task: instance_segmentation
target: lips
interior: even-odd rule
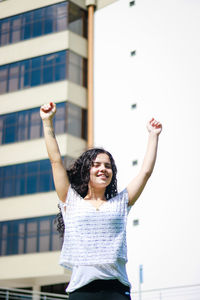
[[[97,177],[99,177],[103,179],[108,179],[106,178],[110,177],[104,174],[98,174]]]

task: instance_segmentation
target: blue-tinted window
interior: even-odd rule
[[[0,94],[7,93],[35,86],[66,79],[66,70],[67,66],[66,64],[67,60],[66,57],[68,51],[62,51],[50,54],[22,61],[15,63],[5,65],[0,67]]]
[[[53,82],[55,77],[54,72],[55,66],[54,68],[55,62],[55,57],[58,55],[54,54],[49,54],[51,55],[47,55],[44,57],[43,72],[43,82],[46,83]],[[64,63],[64,68],[65,70],[66,66]],[[66,76],[63,78],[64,79]]]
[[[30,121],[29,116],[30,114],[25,111],[21,111],[17,113],[16,114],[17,118],[16,131],[15,142],[18,141],[28,140],[29,139]]]
[[[5,65],[0,67],[0,94],[8,93],[11,92],[52,82],[63,80],[67,78],[71,81],[83,86],[87,87],[87,60],[84,58],[70,51],[66,51],[62,51],[22,61],[15,63]]]
[[[1,191],[0,198],[2,198],[26,194],[30,194],[54,190],[54,187],[52,177],[52,173],[51,166],[49,160],[40,160],[42,161],[37,161],[21,164],[2,167],[0,168],[1,172],[0,183],[3,187]]]
[[[8,88],[7,89],[8,81],[8,65],[4,66],[1,66],[0,69],[0,95],[2,92],[2,94],[7,92]]]
[[[32,64],[31,71],[31,86],[33,86],[40,85],[42,80],[41,75],[42,59],[41,57],[36,57],[31,60]]]
[[[42,122],[40,116],[39,108],[35,108],[29,110],[21,111],[14,113],[4,115],[0,115],[0,144],[4,144],[22,141],[39,138],[43,137],[43,129]],[[62,134],[67,132],[78,137],[85,139],[87,138],[87,115],[86,110],[71,103],[66,102],[56,104],[57,111],[54,117],[54,124],[55,134]]]
[[[19,88],[19,73],[20,63],[13,63],[9,65],[9,69],[8,82],[8,89],[10,92],[15,91],[17,91]]]
[[[25,60],[21,62],[20,63],[20,73],[19,80],[20,84],[19,89],[23,89],[29,87],[30,85],[30,74],[31,76],[30,70],[30,66],[31,60]]]
[[[57,32],[68,29],[82,36],[87,37],[87,12],[76,5],[72,3],[64,2],[60,3],[49,6],[44,7],[11,17],[0,20],[0,47],[12,43],[14,43],[28,39],[37,37],[55,32]]]
[[[0,25],[1,29],[0,34],[1,32],[0,41],[0,45],[2,45],[9,44],[10,42],[10,28],[11,22],[10,18],[6,18],[8,19],[0,20]]]
[[[52,216],[47,216],[35,218],[9,221],[4,222],[0,222],[0,256],[10,255],[14,255],[18,254],[39,252],[60,250],[62,241],[59,238],[58,233],[56,229],[55,219],[56,215],[50,215]]]
[[[33,16],[32,12],[28,12],[26,13],[21,15],[22,25],[21,30],[21,34],[22,40],[30,39],[31,38],[33,19],[32,21]]]
[[[33,26],[33,37],[36,37],[42,35],[43,27],[42,29],[43,25],[43,21],[44,9],[39,9],[34,11],[33,12],[33,21],[34,19]]]
[[[56,13],[56,6],[48,6],[50,7],[46,7],[44,12],[45,14],[44,29],[44,33],[47,34],[52,32],[57,31],[55,27]],[[66,3],[64,3],[65,9],[66,10]],[[65,21],[66,19],[66,11],[65,12]],[[68,28],[67,27],[63,28],[64,29]]]
[[[10,42],[13,43],[17,42],[21,40],[21,20],[20,16],[13,16],[15,17],[11,17],[10,23],[11,27],[11,31]]]
[[[16,115],[15,113],[11,113],[11,115],[10,113],[6,119],[5,118],[4,125],[4,129],[3,127],[5,139],[5,143],[11,143],[15,141],[16,125]]]

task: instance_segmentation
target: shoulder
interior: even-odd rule
[[[116,197],[117,199],[123,201],[121,200],[126,200],[127,197],[128,199],[128,192],[127,188],[124,188],[122,191],[117,194],[114,198]]]
[[[111,202],[123,203],[128,204],[128,199],[129,201],[128,196],[128,192],[126,187],[125,189],[124,189],[116,195],[108,200]]]

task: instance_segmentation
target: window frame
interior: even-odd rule
[[[30,253],[42,253],[48,251],[56,251],[60,250],[62,240],[59,244],[59,235],[56,229],[55,221],[56,215],[51,215],[47,216],[43,216],[34,218],[20,219],[0,222],[0,256],[16,255]],[[48,230],[44,233],[41,229],[41,222],[48,221],[49,226]],[[49,244],[42,249],[42,237],[49,237]],[[28,231],[28,228],[31,223],[36,226],[36,231]],[[34,247],[34,249],[28,248],[28,245],[31,238],[35,238],[34,244],[29,246]],[[53,240],[55,236],[58,242],[53,249]]]

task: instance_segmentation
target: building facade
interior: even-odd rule
[[[66,167],[86,149],[88,142],[88,112],[90,108],[88,104],[88,67],[89,63],[88,44],[88,13],[89,7],[99,9],[115,1],[112,0],[94,1],[74,0],[70,1],[56,0],[40,0],[35,2],[23,0],[5,0],[0,2],[0,145],[0,273],[0,286],[31,289],[35,291],[63,293],[70,278],[71,273],[58,265],[59,257],[62,241],[56,230],[55,218],[58,211],[58,200],[54,187],[50,164],[47,154],[43,137],[43,131],[39,111],[42,104],[52,101],[56,103],[57,111],[54,121],[55,131],[63,160]]]
[[[43,138],[43,131],[39,113],[40,106],[44,103],[55,102],[57,106],[57,111],[54,124],[62,157],[66,166],[87,147],[87,8],[84,1],[41,0],[36,2],[21,0],[9,0],[0,2],[0,138],[0,199],[0,286],[28,288],[36,291],[63,292],[70,277],[70,273],[58,265],[59,253],[62,242],[57,233],[54,221],[58,210],[58,199],[55,192],[50,166]]]
[[[135,291],[139,289],[139,266],[143,265],[143,282],[140,286],[142,290],[199,284],[200,274],[200,243],[198,238],[200,225],[199,214],[200,205],[199,198],[199,171],[200,161],[199,156],[200,148],[199,135],[200,121],[199,117],[200,103],[199,73],[200,67],[199,51],[200,47],[199,35],[200,21],[199,15],[200,7],[200,1],[156,1],[140,0],[132,1],[120,0],[105,8],[96,12],[95,19],[95,55],[94,75],[95,87],[95,145],[105,147],[114,155],[118,169],[118,177],[119,189],[123,189],[138,172],[141,167],[146,148],[148,135],[146,129],[146,123],[153,117],[163,123],[163,131],[160,136],[158,154],[154,171],[144,191],[130,213],[128,223],[128,262],[127,267],[129,279]],[[188,299],[189,295],[184,294],[181,299]],[[193,299],[199,299],[199,295],[195,295]],[[159,299],[163,298],[157,294]]]

